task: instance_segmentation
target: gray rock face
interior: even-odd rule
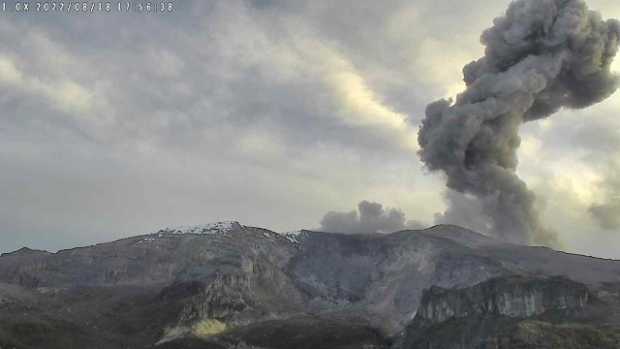
[[[500,349],[577,348],[581,349],[620,348],[620,327],[611,326],[614,315],[609,309],[614,303],[605,303],[592,294],[586,285],[561,277],[536,277],[506,276],[492,279],[471,287],[460,289],[448,289],[432,287],[425,292],[416,317],[407,328],[401,341],[396,347],[400,349],[429,348],[462,349],[476,349],[491,348]]]
[[[462,318],[475,315],[488,315],[505,316],[515,318],[524,318],[541,315],[548,311],[561,310],[569,310],[578,311],[583,309],[588,303],[591,297],[588,288],[584,285],[562,277],[558,277],[541,280],[541,279],[517,277],[497,278],[466,289],[451,290],[433,287],[425,293],[417,313],[417,317],[432,324],[440,323],[452,318]]]
[[[288,272],[296,282],[297,286],[308,295],[310,308],[316,312],[337,310],[360,313],[358,309],[373,323],[389,333],[395,333],[405,325],[415,313],[424,289],[434,284],[450,287],[457,285],[470,285],[507,272],[500,263],[477,254],[469,247],[458,244],[452,240],[433,235],[432,230],[424,232],[405,232],[388,235],[343,235],[314,232],[307,235],[300,244],[300,251],[289,263]],[[466,236],[484,240],[490,245],[492,241],[472,232],[463,231]]]

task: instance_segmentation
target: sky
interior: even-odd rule
[[[0,252],[26,247],[54,250],[151,232],[163,227],[232,220],[281,232],[320,227],[328,218],[370,208],[384,217],[395,217],[407,227],[431,226],[446,207],[445,178],[424,168],[417,155],[417,132],[427,104],[439,98],[456,96],[463,88],[461,67],[484,54],[478,37],[507,7],[509,0],[385,0],[294,1],[276,0],[211,0],[177,2],[173,12],[164,14],[108,13],[0,13]],[[537,194],[544,224],[557,231],[564,251],[620,259],[620,121],[620,92],[603,102],[583,110],[563,110],[553,117],[523,126],[518,173]],[[587,4],[607,18],[620,18],[620,4],[615,0],[589,0]],[[613,68],[620,72],[620,58]]]

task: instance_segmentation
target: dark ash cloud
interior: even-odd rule
[[[321,231],[352,234],[389,233],[407,229],[418,229],[422,228],[422,224],[416,221],[407,221],[405,215],[401,210],[393,208],[384,208],[382,204],[374,202],[363,201],[358,204],[358,209],[348,212],[328,212],[323,218],[321,222]]]
[[[512,2],[504,17],[497,18],[492,27],[483,32],[481,40],[486,47],[485,56],[465,66],[463,72],[466,89],[453,104],[451,100],[439,100],[428,105],[419,137],[421,159],[430,170],[446,173],[448,189],[474,196],[490,220],[491,225],[488,232],[516,243],[536,242],[550,244],[555,240],[554,234],[542,227],[535,205],[535,195],[516,174],[517,162],[516,151],[520,144],[519,127],[525,122],[547,117],[562,108],[583,108],[603,100],[616,90],[617,77],[610,73],[610,66],[617,51],[620,38],[620,23],[615,20],[602,20],[600,14],[589,10],[583,0],[521,0]]]
[[[475,196],[460,193],[452,190],[448,190],[445,195],[445,200],[449,205],[445,212],[435,214],[435,224],[451,224],[461,226],[477,232],[488,232],[492,225],[492,219],[485,213],[480,201]]]

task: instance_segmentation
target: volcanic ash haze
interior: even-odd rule
[[[610,72],[610,66],[617,51],[620,34],[620,23],[616,20],[603,20],[600,14],[589,10],[582,0],[521,0],[512,2],[505,15],[494,20],[494,25],[482,33],[481,41],[486,47],[484,57],[465,66],[463,72],[466,89],[455,100],[439,100],[428,105],[419,136],[421,159],[430,170],[444,172],[447,176],[447,185],[450,189],[476,198],[487,220],[488,232],[512,242],[521,243],[533,242],[552,243],[555,235],[542,227],[535,205],[535,195],[516,174],[517,162],[516,151],[520,144],[519,128],[522,123],[548,117],[563,107],[583,108],[603,100],[616,90],[617,77]],[[451,202],[448,211],[457,209]]]

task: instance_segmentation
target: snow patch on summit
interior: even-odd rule
[[[228,233],[241,230],[243,227],[238,221],[223,221],[212,223],[199,225],[189,226],[170,227],[161,229],[156,232],[148,235],[137,243],[153,242],[167,235],[182,235],[186,234],[207,235],[215,235]]]
[[[199,225],[191,226],[184,226],[169,228],[165,228],[158,231],[157,234],[207,234],[205,235],[214,234],[220,234],[235,231],[242,229],[242,227],[239,222],[235,221],[223,221],[219,222]]]
[[[299,231],[287,232],[282,234],[288,241],[294,244],[297,244],[303,241],[303,239],[307,236],[308,232],[309,231],[303,230],[297,230]]]

